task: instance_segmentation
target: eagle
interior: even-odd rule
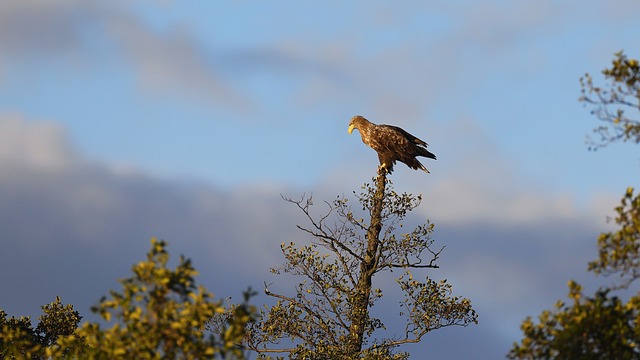
[[[383,169],[390,174],[393,170],[394,164],[398,161],[405,163],[410,168],[416,170],[420,169],[428,173],[428,169],[415,158],[421,156],[436,160],[436,156],[425,148],[429,145],[428,144],[399,127],[382,124],[379,125],[372,123],[362,116],[354,116],[350,121],[347,133],[351,134],[354,129],[358,129],[363,142],[377,152],[380,163],[380,169]]]

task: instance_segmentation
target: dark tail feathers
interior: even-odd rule
[[[436,155],[428,151],[426,148],[422,147],[418,147],[419,149],[419,156],[421,156],[429,158],[436,160]]]

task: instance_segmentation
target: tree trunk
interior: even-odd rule
[[[376,268],[376,256],[380,240],[379,237],[382,225],[382,212],[386,183],[386,172],[384,168],[381,168],[376,179],[376,191],[372,207],[370,211],[371,217],[366,237],[367,243],[367,248],[363,260],[360,265],[360,272],[354,295],[351,301],[352,306],[350,316],[351,323],[349,331],[347,354],[348,358],[357,358],[362,348],[364,334],[369,318],[369,302],[372,285],[372,278]]]

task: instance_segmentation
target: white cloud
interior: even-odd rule
[[[0,166],[21,166],[38,170],[60,170],[69,166],[78,159],[70,147],[62,129],[59,125],[53,123],[29,122],[22,116],[18,114],[0,114]]]
[[[500,188],[489,187],[469,181],[454,179],[446,179],[430,188],[426,201],[431,205],[429,212],[435,215],[439,221],[450,223],[477,221],[489,221],[495,223],[533,223],[545,219],[573,219],[581,215],[576,208],[573,199],[568,195],[553,196],[549,195],[539,195],[525,191],[513,192],[509,190],[503,192]]]
[[[251,103],[217,75],[220,71],[211,50],[191,33],[187,25],[174,26],[164,32],[157,31],[131,11],[127,2],[88,2],[73,0],[45,2],[29,0],[11,1],[0,3],[0,74],[10,68],[27,64],[41,63],[43,59],[47,59],[46,65],[60,66],[60,62],[73,68],[82,63],[83,68],[123,63],[132,68],[141,90],[147,93],[180,96],[188,94],[191,98],[243,110]],[[110,71],[102,68],[95,71]]]
[[[3,1],[0,5],[0,48],[2,52],[2,59],[16,57],[20,60],[24,60],[29,57],[52,56],[60,56],[72,54],[77,55],[80,48],[86,45],[86,41],[81,32],[83,23],[90,24],[99,19],[97,6],[80,1],[72,0],[63,0],[47,2],[32,0]]]
[[[205,50],[206,46],[195,38],[186,25],[172,27],[167,32],[159,33],[151,30],[142,23],[131,17],[120,16],[107,19],[107,26],[109,33],[117,43],[122,53],[124,59],[133,65],[141,87],[147,92],[156,93],[168,93],[174,96],[182,96],[185,90],[189,96],[199,100],[230,106],[236,109],[242,109],[250,105],[247,99],[231,88],[230,84],[222,80],[218,74],[223,71],[215,60],[211,49]]]
[[[138,17],[127,2],[89,2],[66,0],[44,3],[32,0],[17,1],[11,0],[0,5],[0,72],[10,63],[61,58],[71,62],[101,59],[100,64],[120,61],[133,68],[140,87],[147,92],[193,97],[216,105],[225,104],[240,110],[255,106],[246,83],[230,77],[240,78],[270,73],[278,77],[300,103],[307,106],[329,100],[354,110],[364,108],[381,119],[411,121],[421,118],[444,98],[461,97],[463,91],[473,91],[497,69],[515,74],[526,73],[530,67],[538,69],[540,64],[537,60],[527,63],[505,60],[505,52],[518,47],[525,38],[555,31],[569,23],[564,19],[574,13],[572,5],[559,5],[549,2],[509,5],[506,11],[502,5],[487,3],[472,5],[447,6],[428,4],[406,8],[387,7],[373,8],[357,21],[357,26],[347,26],[344,32],[336,32],[325,40],[315,39],[310,45],[307,33],[294,34],[276,43],[266,42],[250,49],[221,49],[195,34],[188,22],[173,22],[159,30]],[[418,31],[419,14],[428,18],[435,13],[446,19],[461,19],[442,28],[433,28],[439,34],[436,38],[428,31]],[[367,50],[368,38],[387,36],[391,25],[399,36],[396,42],[382,41],[376,51]],[[469,49],[482,49],[482,62],[475,61],[478,54],[468,53]],[[527,49],[533,55],[540,52],[535,49]],[[382,12],[386,20],[380,21]]]

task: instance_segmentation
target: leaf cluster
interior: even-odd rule
[[[98,323],[90,323],[83,326],[78,335],[84,338],[87,347],[81,356],[95,358],[184,359],[212,358],[218,353],[225,354],[229,352],[241,358],[241,350],[235,346],[243,336],[242,330],[248,318],[235,318],[240,323],[231,323],[228,331],[223,332],[223,338],[218,340],[213,334],[205,331],[206,322],[217,313],[225,312],[221,302],[212,300],[214,296],[201,286],[196,286],[194,279],[197,272],[193,267],[190,260],[181,256],[175,269],[167,268],[169,255],[166,249],[166,242],[152,239],[150,251],[147,256],[147,260],[134,265],[132,269],[134,276],[120,281],[123,288],[122,292],[110,291],[110,298],[103,298],[97,306],[91,309],[108,322],[113,322],[113,327],[104,330]]]
[[[571,304],[559,301],[553,311],[544,311],[539,315],[537,324],[528,316],[521,326],[524,337],[520,344],[515,344],[507,357],[514,359],[613,359],[620,360],[640,358],[640,320],[640,297],[634,296],[626,304],[616,296],[611,296],[608,289],[598,291],[594,297],[585,297],[582,293],[582,286],[570,280],[569,284]]]
[[[605,87],[596,86],[592,77],[588,73],[580,79],[582,96],[578,100],[593,107],[592,113],[605,124],[593,129],[594,133],[599,135],[599,139],[595,140],[589,138],[590,149],[596,149],[618,141],[640,143],[640,66],[638,60],[629,58],[621,51],[616,53],[610,68],[606,68],[602,73],[608,83]]]
[[[640,276],[640,195],[634,195],[634,189],[629,187],[621,201],[621,205],[615,208],[616,216],[613,221],[619,226],[619,230],[611,232],[606,232],[601,234],[598,239],[599,256],[598,259],[589,263],[589,270],[597,274],[612,275],[617,275],[622,281],[615,287],[620,288],[628,288],[631,283]]]
[[[405,334],[411,334],[413,339],[419,339],[430,331],[453,325],[465,326],[471,323],[477,324],[477,313],[472,307],[469,299],[452,296],[452,287],[446,279],[438,282],[428,278],[424,283],[413,279],[411,272],[407,271],[397,281],[406,296],[401,303],[401,316],[406,315],[408,319]],[[406,340],[410,340],[407,336]]]
[[[63,305],[60,298],[57,296],[55,301],[42,307],[43,315],[40,316],[38,325],[34,328],[32,325],[30,317],[8,318],[6,312],[0,309],[0,358],[42,358],[45,353],[45,349],[52,346],[57,341],[58,337],[65,336],[73,334],[82,318],[77,311],[74,311],[72,305]],[[64,354],[69,349],[60,349],[60,352]]]

